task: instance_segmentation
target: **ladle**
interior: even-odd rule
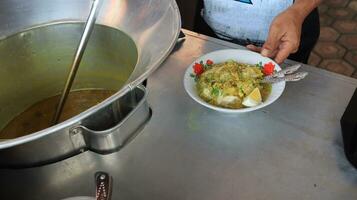
[[[62,92],[60,100],[56,108],[56,111],[53,119],[53,123],[54,125],[58,123],[60,117],[67,99],[72,86],[74,80],[78,69],[89,39],[94,27],[100,7],[100,0],[93,0],[92,6],[90,12],[90,13],[85,24],[85,27],[81,37],[80,42],[77,48],[76,53],[73,60],[70,71],[67,78],[64,88]]]

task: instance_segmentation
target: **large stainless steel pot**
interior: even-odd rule
[[[174,0],[103,0],[103,5],[96,24],[98,24],[121,30],[132,38],[137,47],[138,57],[136,64],[128,79],[118,81],[112,71],[97,81],[91,84],[95,85],[99,84],[101,88],[120,89],[117,93],[103,102],[60,124],[29,135],[14,139],[0,142],[0,167],[25,167],[41,165],[67,158],[88,149],[100,153],[109,153],[120,149],[151,116],[145,99],[146,93],[145,88],[139,86],[164,60],[172,50],[178,37],[181,24],[178,8]],[[1,0],[0,5],[0,37],[4,38],[30,28],[51,24],[71,22],[83,22],[87,17],[91,4],[90,0]],[[13,77],[0,77],[0,106],[7,105],[9,109],[14,107],[12,103],[16,95],[22,97],[21,106],[27,106],[35,101],[34,96],[42,96],[32,94],[34,86],[41,88],[41,77],[48,76],[45,64],[55,62],[44,58],[45,62],[34,62],[38,66],[26,64],[27,68],[15,67],[18,65],[0,65],[0,70],[12,73]],[[59,92],[64,82],[65,76],[54,76],[46,82],[48,91]],[[27,75],[35,74],[38,79],[35,78],[33,85],[22,84],[21,80],[28,80]],[[101,34],[97,37],[92,35],[91,41],[99,43],[110,35]],[[88,85],[88,78],[85,74],[77,81],[80,85]],[[25,54],[14,58],[25,62],[29,55]],[[2,51],[0,56],[7,59],[11,58],[10,53]],[[9,114],[9,110],[0,109],[0,117]],[[128,73],[128,70],[122,69],[118,66],[117,73]],[[97,59],[92,56],[87,56],[88,64]],[[126,53],[123,45],[116,54]],[[68,65],[61,63],[63,69],[68,69]],[[16,47],[9,47],[17,55]],[[46,44],[46,37],[41,37],[43,43]],[[66,30],[61,33],[66,37]],[[124,116],[117,116],[124,112]],[[123,86],[120,81],[126,82]],[[95,69],[101,71],[108,69]],[[78,29],[78,34],[82,31]]]

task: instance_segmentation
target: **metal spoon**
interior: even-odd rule
[[[298,65],[293,65],[285,68],[278,72],[275,72],[274,74],[264,77],[268,79],[270,78],[279,77],[280,75],[280,77],[284,75],[291,74],[295,72],[303,65],[300,64],[296,64]]]
[[[101,0],[93,0],[92,6],[90,12],[90,13],[86,22],[84,30],[82,34],[80,42],[77,48],[76,53],[73,60],[70,71],[67,78],[64,88],[62,92],[60,100],[57,106],[53,121],[53,124],[57,124],[61,115],[62,111],[67,99],[77,72],[86,47],[94,27],[95,22],[101,5],[99,2]]]
[[[293,74],[295,72],[302,66],[301,64],[297,64],[285,68],[271,75],[267,76],[266,75],[262,81],[264,83],[275,83],[285,81],[298,81],[304,78],[308,75],[308,72],[301,72]]]
[[[285,77],[274,77],[266,78],[266,77],[261,81],[264,83],[275,83],[285,81],[298,81],[304,79],[308,74],[308,72],[298,72],[293,74],[292,74],[284,76]]]

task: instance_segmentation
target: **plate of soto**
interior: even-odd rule
[[[187,69],[184,76],[184,87],[190,97],[200,104],[211,109],[228,113],[241,113],[248,112],[262,108],[269,105],[277,100],[281,95],[285,88],[284,74],[280,73],[281,67],[270,58],[264,57],[257,53],[246,50],[230,49],[225,49],[206,54],[194,61]]]

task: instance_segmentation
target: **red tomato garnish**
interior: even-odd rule
[[[206,62],[207,65],[212,65],[214,62],[213,61],[208,59]]]
[[[264,76],[265,75],[267,76],[273,74],[274,72],[275,66],[276,65],[271,62],[268,63],[264,64],[263,69]]]
[[[204,72],[204,68],[202,64],[198,63],[195,63],[193,67],[194,71],[195,74],[198,75],[202,74]]]

